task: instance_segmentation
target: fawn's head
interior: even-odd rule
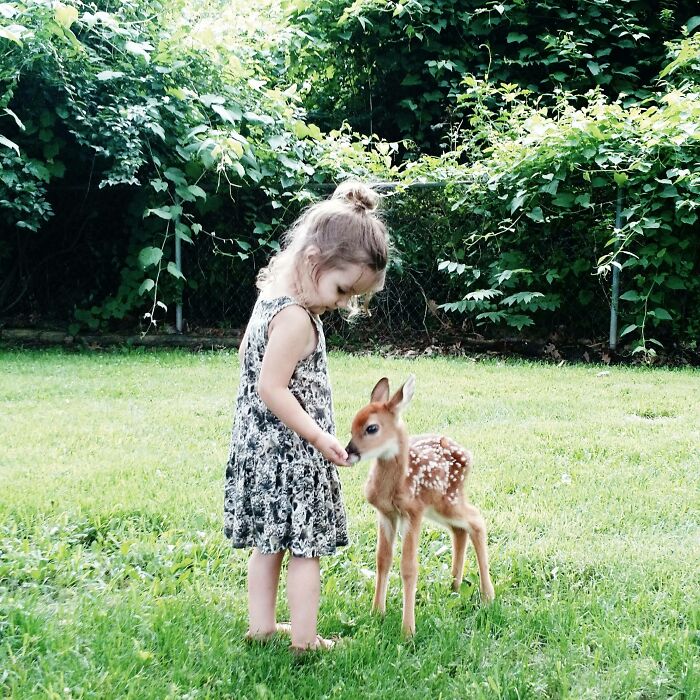
[[[390,398],[389,380],[385,377],[378,381],[371,394],[370,403],[361,409],[353,420],[351,430],[351,439],[346,448],[349,464],[353,464],[363,459],[382,458],[390,458],[398,453],[400,431],[404,430],[401,415],[412,399],[415,391],[415,377],[411,374],[399,390]]]

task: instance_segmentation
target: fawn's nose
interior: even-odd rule
[[[354,464],[360,461],[361,457],[359,452],[352,440],[348,444],[345,449],[348,455],[347,462],[349,464]]]

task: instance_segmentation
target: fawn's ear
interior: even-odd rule
[[[411,374],[400,389],[396,392],[389,402],[390,409],[398,413],[402,413],[412,400],[415,390],[415,376]]]
[[[372,391],[370,399],[372,403],[383,403],[388,401],[390,392],[389,387],[389,383],[388,378],[384,377],[379,380]]]

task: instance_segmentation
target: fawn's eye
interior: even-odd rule
[[[366,428],[365,432],[369,434],[374,434],[378,432],[379,428],[380,427],[376,424],[371,424],[366,427]]]
[[[345,295],[347,294],[347,290],[343,289],[340,287],[337,288],[337,293],[341,295]]]

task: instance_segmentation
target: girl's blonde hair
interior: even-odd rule
[[[318,249],[310,274],[315,284],[322,272],[355,264],[364,265],[377,274],[383,273],[388,263],[390,244],[387,229],[376,213],[379,197],[370,187],[358,181],[346,181],[338,186],[330,198],[310,206],[284,235],[282,248],[258,274],[256,287],[261,290],[271,284],[283,274],[301,266],[304,252],[311,248]],[[351,315],[357,312],[359,306],[356,299],[349,304]],[[299,283],[299,274],[295,272],[295,281]]]

